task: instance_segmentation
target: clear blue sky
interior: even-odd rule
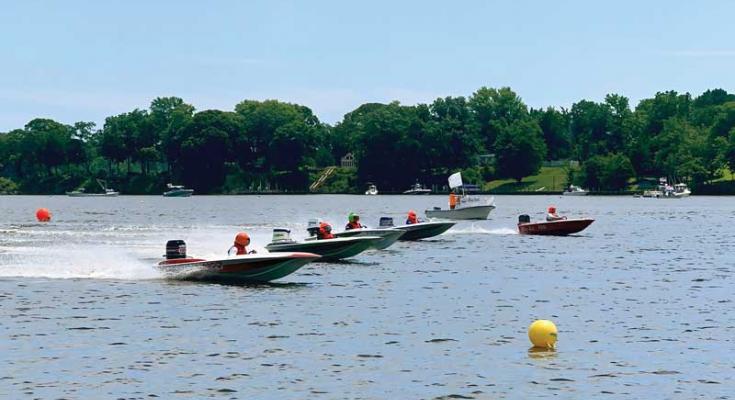
[[[735,1],[523,1],[173,1],[26,1],[3,2],[0,14],[0,132],[18,128],[34,117],[50,117],[66,123],[82,120],[101,123],[106,116],[146,107],[155,96],[179,95],[200,110],[211,108],[230,110],[239,100],[272,98],[309,105],[323,121],[333,123],[362,103],[398,100],[405,104],[428,102],[442,95],[469,95],[480,86],[511,86],[530,106],[568,106],[581,99],[600,100],[610,91],[630,97],[633,103],[660,90],[672,89],[697,94],[708,88],[720,87],[735,92]]]

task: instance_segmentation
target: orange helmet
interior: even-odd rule
[[[556,214],[556,210],[555,206],[549,206],[548,209],[548,213],[554,214],[555,212]]]
[[[250,239],[247,233],[241,232],[240,232],[236,235],[235,242],[235,243],[242,246],[246,246],[250,243]]]
[[[321,222],[320,225],[320,230],[322,230],[327,233],[330,233],[332,228],[330,224],[326,222]]]

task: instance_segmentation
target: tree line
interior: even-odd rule
[[[61,193],[84,185],[92,191],[96,177],[109,180],[124,193],[160,193],[166,182],[182,183],[202,193],[227,193],[262,189],[264,185],[281,190],[304,191],[319,168],[338,164],[341,157],[352,152],[358,167],[350,190],[357,190],[370,181],[384,190],[403,190],[417,180],[427,184],[445,184],[447,175],[461,169],[469,181],[478,182],[510,178],[518,180],[538,172],[544,160],[576,160],[581,168],[569,172],[569,181],[596,190],[623,190],[636,178],[663,176],[698,186],[719,178],[726,169],[735,170],[735,96],[722,89],[709,90],[696,97],[672,91],[660,92],[632,107],[626,97],[609,93],[602,102],[582,100],[569,107],[529,108],[511,88],[481,88],[468,97],[444,97],[427,104],[408,105],[370,103],[361,105],[332,126],[321,122],[307,106],[270,100],[262,101],[244,100],[231,111],[211,110],[198,111],[178,97],[156,97],[147,110],[139,109],[106,118],[102,128],[88,121],[69,125],[48,119],[34,119],[21,128],[0,135],[0,191],[30,193]]]

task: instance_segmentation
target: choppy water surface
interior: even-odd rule
[[[205,257],[224,254],[237,230],[249,230],[255,245],[266,245],[273,226],[288,226],[301,237],[308,218],[321,216],[341,227],[348,211],[360,212],[366,224],[375,225],[382,214],[400,218],[409,207],[419,210],[445,202],[445,197],[353,196],[273,196],[165,198],[125,197],[107,199],[40,197],[0,197],[0,324],[1,340],[0,397],[5,398],[325,398],[653,398],[733,398],[735,391],[734,333],[735,202],[730,198],[695,197],[679,200],[618,198],[500,197],[489,221],[460,224],[435,240],[398,244],[385,251],[365,253],[343,264],[312,264],[274,285],[248,286],[179,282],[162,280],[151,267],[163,252],[166,239],[185,238],[190,254]],[[551,202],[564,214],[595,217],[597,221],[580,236],[557,238],[518,236],[514,228],[517,215],[525,212],[540,218]],[[556,353],[530,353],[525,329],[536,318],[552,319],[558,325],[560,339]],[[37,224],[32,220],[35,208],[48,206],[55,215],[52,224]]]

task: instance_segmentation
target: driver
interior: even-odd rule
[[[556,207],[554,206],[549,206],[547,212],[546,221],[551,222],[555,221],[564,220],[566,219],[566,217],[560,216],[557,213]]]
[[[330,224],[326,222],[321,222],[319,226],[319,230],[317,232],[317,239],[331,239],[335,236],[331,233],[332,229],[332,228]]]
[[[254,254],[257,252],[254,250],[248,252],[246,247],[250,244],[250,238],[248,234],[244,232],[240,232],[236,235],[233,246],[228,250],[228,256],[243,255],[250,254]]]

